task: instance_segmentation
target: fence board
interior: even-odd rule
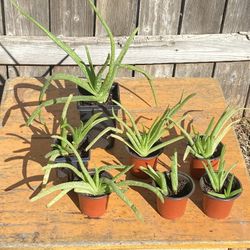
[[[250,73],[250,62],[236,62],[232,63],[226,62],[228,63],[220,63],[216,65],[215,78],[219,79],[226,99],[229,104],[240,106],[240,107],[244,107],[246,100],[246,94],[248,90],[249,85]]]
[[[11,4],[9,0],[4,0],[5,12],[5,21],[6,35],[15,36],[21,35],[24,36],[32,36],[30,35],[38,36],[45,34],[29,21],[24,18]],[[33,0],[35,1],[18,0],[18,3],[30,14],[37,20],[47,28],[49,28],[49,9],[48,0]],[[49,73],[48,66],[16,66],[15,68],[11,67],[8,67],[8,73],[9,77],[12,77],[22,75],[33,76],[37,77],[44,76]]]
[[[51,0],[50,3],[51,27],[51,31],[55,34],[61,36],[73,37],[77,37],[92,36],[94,32],[94,14],[89,5],[87,0]],[[52,73],[65,72],[63,73],[74,74],[79,76],[83,76],[81,72],[77,66],[73,67],[63,66],[57,66],[52,69]]]
[[[246,105],[248,89],[250,88],[250,62],[241,62],[227,64],[223,63],[217,63],[215,70],[215,76],[221,80],[223,89],[228,103],[235,105],[236,104],[242,107]],[[228,2],[223,29],[222,31],[223,33],[245,31],[250,31],[250,0],[229,0]],[[246,114],[250,114],[247,111]]]
[[[249,61],[250,57],[250,40],[245,36],[238,34],[215,34],[211,35],[192,35],[158,36],[137,36],[130,48],[124,59],[124,63],[135,64],[189,63],[205,62],[238,61]],[[65,59],[66,53],[53,43],[50,39],[42,37],[13,37],[0,36],[0,64],[16,64],[16,62],[24,65],[28,63],[38,65],[57,65],[63,60],[62,65],[76,65],[74,61],[69,57]],[[67,43],[86,61],[86,55],[84,49],[84,45],[88,44],[94,65],[99,65],[103,64],[106,57],[110,51],[109,40],[106,38],[80,37],[82,38],[64,38],[63,40]],[[116,38],[117,55],[118,55],[126,40],[123,36]],[[20,43],[22,47],[20,51]]]
[[[97,0],[97,7],[108,24],[112,32],[116,36],[129,36],[136,27],[137,12],[137,8],[138,0]],[[96,29],[95,36],[106,36],[106,33],[97,17],[96,20]],[[117,76],[125,76],[132,77],[132,72],[124,69],[120,69]],[[96,69],[99,69],[98,65]]]
[[[5,66],[0,66],[0,101],[1,99],[2,93],[2,89],[6,80],[7,76],[7,67]],[[0,1],[0,35],[4,35],[4,24],[3,20],[4,21],[2,17],[2,13],[4,12],[2,12],[4,5],[3,7],[3,3],[4,2]]]
[[[202,34],[219,33],[224,9],[225,0],[209,0],[211,1],[203,0],[186,0],[185,5],[184,14],[182,22],[181,30],[181,34]],[[176,77],[183,76],[183,72],[185,72],[185,76],[193,76],[198,75],[196,76],[204,77],[211,76],[213,68],[212,64],[207,64],[197,65],[191,64],[187,65],[180,64],[176,65],[175,75]]]
[[[179,18],[181,6],[181,0],[172,1],[170,0],[144,0],[140,2],[139,21],[139,35],[146,35],[150,36],[157,35],[173,35],[177,34]],[[156,77],[163,76],[172,76],[173,70],[173,64],[162,64],[158,65],[148,65],[146,66],[142,65],[140,66],[151,74]]]

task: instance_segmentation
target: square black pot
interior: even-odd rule
[[[103,112],[104,113],[100,116],[103,117],[108,117],[112,116],[112,108],[117,116],[118,110],[121,108],[110,100],[113,99],[120,103],[120,96],[119,85],[116,83],[114,83],[111,89],[109,100],[108,99],[107,103],[102,104],[95,102],[78,102],[77,104],[77,108],[80,114],[80,119],[82,122],[86,122],[95,114],[99,112]],[[89,141],[91,141],[102,131],[106,128],[109,127],[116,127],[116,123],[114,120],[110,119],[109,120],[102,122],[98,124],[88,133]],[[109,133],[108,133],[102,137],[94,146],[94,148],[100,147],[99,148],[109,149],[113,147],[114,143],[114,139],[110,137],[108,139]],[[90,93],[83,89],[78,87],[80,94],[85,95],[90,95]]]
[[[77,158],[73,155],[68,155],[70,156],[60,156],[55,159],[55,163],[68,163],[76,167],[77,169],[81,171]],[[57,175],[59,179],[67,179],[67,181],[72,181],[76,179],[74,172],[69,169],[65,168],[58,168],[57,171]],[[88,162],[90,159],[90,151],[87,151],[87,152],[84,150],[87,146],[89,143],[88,137],[83,143],[80,149],[79,150],[81,158],[85,167],[88,168]],[[57,140],[56,139],[55,144],[59,143],[59,140]]]

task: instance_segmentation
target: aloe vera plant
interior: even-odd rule
[[[162,116],[156,118],[150,128],[147,129],[144,125],[141,132],[136,124],[135,120],[126,108],[119,103],[114,101],[125,113],[129,119],[131,126],[126,123],[113,112],[112,113],[112,118],[116,120],[120,124],[121,128],[117,128],[109,127],[105,129],[90,143],[86,149],[87,150],[93,146],[105,133],[112,132],[110,136],[122,142],[130,149],[141,157],[146,157],[155,152],[179,140],[183,139],[183,136],[178,136],[170,140],[166,141],[160,141],[166,132],[168,128],[172,127],[172,123],[169,122],[169,118],[173,117],[177,112],[188,100],[194,96],[194,94],[191,94],[184,98],[184,100],[182,96],[178,103],[172,108],[168,107],[162,115]],[[124,132],[126,137],[124,138],[120,135],[124,134]]]
[[[43,26],[19,6],[16,0],[10,0],[13,5],[18,9],[21,14],[34,24],[41,30],[58,46],[65,51],[70,58],[78,65],[85,78],[79,78],[73,75],[61,73],[55,74],[47,79],[40,92],[39,100],[40,104],[31,115],[27,122],[29,126],[38,115],[42,121],[41,112],[42,108],[52,105],[66,102],[67,97],[59,97],[54,99],[43,101],[46,92],[53,80],[67,80],[86,90],[91,95],[74,96],[71,100],[71,102],[84,101],[82,102],[93,101],[100,103],[105,103],[109,97],[112,85],[119,69],[124,68],[141,73],[146,77],[152,90],[155,103],[156,103],[156,98],[152,80],[149,74],[142,69],[132,65],[122,64],[122,62],[138,30],[138,27],[134,30],[125,43],[118,56],[116,58],[115,41],[113,34],[95,6],[92,0],[88,0],[88,2],[106,31],[110,41],[111,48],[105,62],[98,72],[96,73],[93,65],[88,47],[85,47],[88,60],[88,65],[83,62],[82,58],[68,45]],[[108,72],[105,78],[103,80],[103,74],[106,68]]]
[[[225,145],[222,150],[218,171],[214,170],[210,161],[208,161],[208,165],[204,164],[205,169],[207,174],[213,190],[212,191],[208,191],[208,194],[212,195],[212,196],[224,199],[230,198],[242,192],[242,189],[240,188],[233,191],[232,190],[233,183],[234,179],[234,175],[229,173],[236,167],[236,163],[230,166],[229,169],[225,170],[225,162],[224,158],[225,150]],[[230,178],[230,179],[227,184],[228,185],[225,185],[228,178]]]
[[[169,187],[167,182],[165,173],[158,171],[154,170],[151,166],[148,166],[148,168],[142,167],[140,169],[149,176],[150,176],[155,183],[156,184],[156,188],[163,194],[161,195],[167,196],[171,194],[177,195],[178,191],[178,163],[177,152],[175,152],[173,156],[171,158],[171,170],[169,174],[171,186]]]
[[[109,118],[105,117],[101,117],[102,113],[102,112],[97,113],[92,116],[86,123],[80,122],[80,126],[75,128],[70,125],[67,120],[67,113],[69,105],[70,104],[73,97],[72,93],[68,98],[64,106],[61,118],[60,127],[60,136],[67,140],[69,134],[72,138],[72,144],[76,150],[80,147],[81,144],[87,136],[89,131],[95,126],[100,123],[107,120]],[[53,145],[54,150],[50,152],[47,156],[49,157],[56,153],[59,153],[64,156],[67,155],[72,154],[73,152],[70,147],[66,143],[62,141],[61,144],[57,144]]]
[[[185,151],[183,159],[185,160],[190,153],[196,157],[202,159],[208,159],[212,157],[221,141],[231,128],[233,124],[237,123],[240,120],[237,120],[230,122],[230,119],[241,109],[236,109],[231,107],[227,107],[222,114],[215,125],[214,116],[210,121],[207,128],[204,133],[197,132],[192,126],[192,135],[187,132],[181,125],[177,123],[173,120],[172,121],[182,132],[184,136],[185,136],[189,143]]]
[[[130,170],[131,166],[117,165],[106,165],[99,168],[94,168],[94,175],[92,176],[85,167],[79,154],[72,144],[64,138],[59,136],[54,136],[52,137],[61,140],[69,146],[74,153],[78,161],[81,170],[76,169],[75,167],[70,164],[66,163],[55,163],[49,164],[43,168],[45,172],[46,171],[59,168],[67,168],[73,171],[80,181],[74,181],[63,183],[44,189],[34,197],[31,200],[32,202],[44,197],[56,191],[61,191],[58,195],[49,202],[47,206],[50,207],[65,195],[72,190],[78,193],[81,193],[93,196],[96,196],[106,194],[113,192],[117,194],[119,198],[120,198],[129,206],[139,219],[142,219],[142,217],[135,205],[125,196],[124,192],[124,188],[131,186],[143,187],[155,193],[159,199],[163,201],[163,198],[160,192],[155,188],[148,184],[142,182],[130,180],[122,180],[118,181],[118,179]],[[104,177],[100,177],[100,173],[103,171],[108,171],[112,169],[120,169],[121,171],[111,179]]]

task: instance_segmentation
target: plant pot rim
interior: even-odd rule
[[[191,153],[192,157],[197,160],[206,161],[211,160],[209,161],[214,160],[218,160],[220,157],[220,155],[213,157],[205,158],[201,158],[197,157]],[[225,145],[221,142],[220,142],[217,147],[219,147],[220,144],[221,146],[221,148]]]
[[[240,187],[238,188],[241,188],[241,192],[234,196],[230,198],[224,198],[216,197],[212,195],[207,193],[207,192],[203,190],[202,185],[202,184],[204,177],[208,176],[208,174],[206,173],[200,178],[199,182],[201,190],[203,194],[204,195],[208,197],[213,199],[222,201],[227,202],[228,202],[232,201],[236,199],[242,194],[243,190],[242,185],[239,179],[235,176],[234,175],[234,180],[236,180],[239,184]]]
[[[142,157],[140,156],[126,145],[125,146],[126,150],[129,154],[130,155],[135,158],[137,159],[141,159],[148,160],[155,158],[159,156],[163,153],[163,148],[156,151],[150,154],[155,154],[149,157]]]
[[[195,182],[193,180],[188,174],[181,171],[178,171],[178,176],[182,176],[188,179],[189,182],[191,183],[192,187],[191,191],[187,194],[181,197],[174,197],[168,196],[164,196],[164,199],[177,200],[181,200],[187,198],[188,198],[194,193],[195,187]],[[169,171],[164,171],[163,173],[167,174],[171,173]],[[156,184],[153,179],[153,185],[157,185]]]
[[[84,193],[76,192],[79,196],[83,196],[91,199],[100,199],[106,196],[108,196],[112,193],[106,193],[99,195],[93,195]],[[102,171],[101,174],[106,174],[107,176],[107,178],[112,179],[113,177],[110,173],[106,171]],[[90,169],[87,171],[91,174],[89,175],[94,175],[95,170],[94,169]]]

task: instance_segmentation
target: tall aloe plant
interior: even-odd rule
[[[88,60],[88,65],[83,62],[82,58],[68,45],[43,26],[19,6],[16,0],[10,0],[13,5],[18,9],[20,13],[34,24],[41,30],[58,46],[65,51],[68,56],[78,65],[85,78],[83,79],[70,74],[58,73],[51,76],[47,79],[41,90],[39,98],[40,104],[31,115],[27,122],[29,126],[36,117],[41,115],[42,108],[52,105],[66,102],[67,97],[60,97],[53,99],[43,101],[46,92],[53,80],[66,80],[71,82],[88,91],[91,95],[74,96],[70,102],[85,101],[95,101],[99,103],[105,103],[108,99],[113,82],[119,69],[124,68],[138,72],[144,75],[147,79],[152,90],[154,101],[156,103],[156,97],[151,77],[146,71],[135,66],[124,64],[122,62],[138,30],[138,27],[134,30],[125,43],[118,56],[116,58],[115,43],[113,34],[105,21],[100,14],[100,13],[95,6],[92,0],[88,0],[89,3],[105,30],[109,38],[111,47],[110,52],[107,56],[106,61],[97,73],[95,71],[88,48],[85,47]],[[108,72],[105,78],[103,80],[103,73],[106,68],[108,68]]]

